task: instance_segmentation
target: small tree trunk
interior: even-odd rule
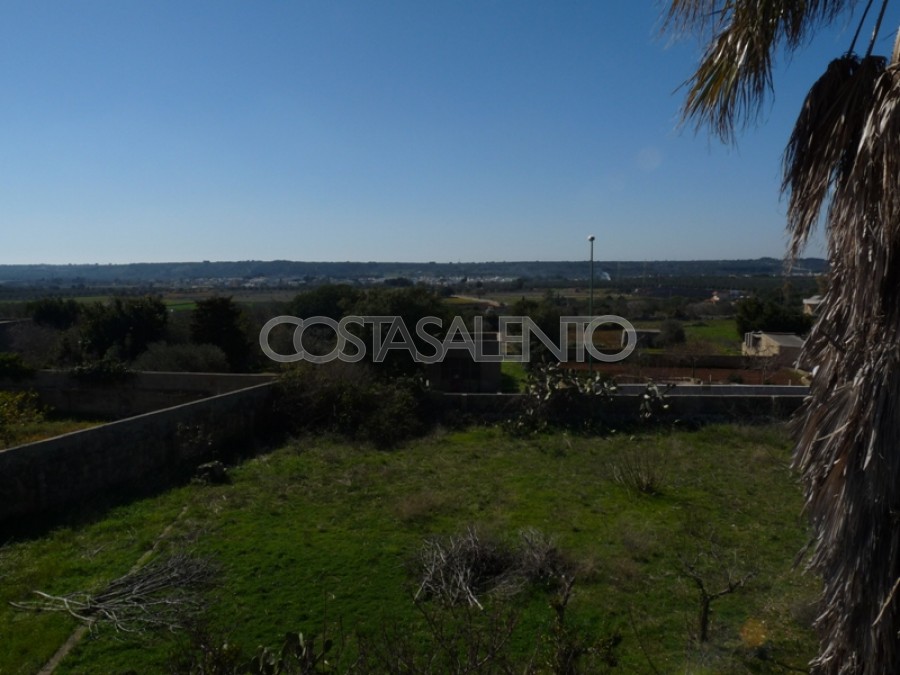
[[[699,638],[700,642],[708,642],[709,636],[709,623],[711,607],[711,597],[704,592],[701,597],[701,603],[699,615]]]

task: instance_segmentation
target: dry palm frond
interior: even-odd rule
[[[857,4],[858,0],[800,0],[764,0],[758,4],[765,5],[764,10],[767,16],[777,17],[783,25],[785,36],[792,46],[800,44],[806,34],[816,27],[822,21],[828,22]],[[738,0],[672,0],[666,15],[667,24],[679,30],[720,26],[743,3]]]
[[[766,95],[772,88],[773,55],[782,48],[792,51],[799,47],[814,29],[833,20],[837,15],[854,5],[856,0],[672,0],[665,25],[676,30],[698,27],[702,30],[711,30],[713,35],[694,75],[685,85],[688,89],[683,114],[684,120],[693,119],[698,127],[707,125],[723,140],[732,141],[736,127],[753,121],[761,109]]]
[[[860,60],[850,54],[831,62],[823,76],[813,85],[804,102],[784,155],[783,191],[789,194],[788,229],[791,234],[790,258],[796,257],[818,222],[826,201],[836,183],[847,179],[854,162],[865,123],[874,101],[876,83],[885,66],[884,58],[872,57]]]
[[[897,672],[900,650],[896,637],[900,626],[900,598],[895,597],[900,571],[900,383],[900,165],[900,68],[891,65],[875,77],[857,143],[834,185],[827,217],[831,279],[824,310],[807,343],[806,359],[820,366],[805,407],[798,419],[798,442],[795,463],[803,475],[809,511],[818,542],[810,564],[824,577],[823,609],[817,623],[822,639],[822,650],[815,662],[816,672],[842,674]]]
[[[817,545],[809,563],[823,578],[822,610],[817,623],[822,645],[812,669],[822,675],[870,675],[900,672],[900,409],[900,66],[897,46],[890,64],[870,54],[888,4],[882,0],[865,57],[857,58],[851,53],[833,62],[808,94],[785,154],[783,190],[789,195],[788,226],[792,236],[791,253],[796,255],[823,214],[828,235],[830,278],[823,309],[806,343],[803,361],[819,367],[806,402],[796,419],[797,444],[793,463],[801,472]],[[696,25],[711,32],[709,45],[689,86],[684,115],[730,141],[737,122],[753,117],[771,87],[771,63],[777,49],[795,50],[812,31],[857,4],[851,0],[672,0],[668,25]],[[855,44],[873,1],[869,0],[853,39]]]

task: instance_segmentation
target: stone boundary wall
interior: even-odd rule
[[[244,443],[250,445],[267,430],[271,415],[272,383],[264,383],[235,391],[141,415],[42,441],[0,450],[0,522],[55,511],[104,491],[136,485],[155,484]]]
[[[121,419],[246,388],[254,385],[273,381],[277,375],[268,374],[195,373],[170,372],[141,372],[130,374],[118,381],[98,382],[74,376],[64,371],[41,370],[29,377],[16,380],[0,378],[0,390],[32,390],[37,392],[42,402],[60,413],[98,419]]]
[[[770,385],[726,384],[721,385],[709,384],[701,384],[697,385],[685,384],[679,384],[667,389],[665,384],[660,384],[659,388],[668,396],[688,397],[703,396],[728,397],[745,397],[770,396],[805,397],[809,391],[809,387],[797,385]],[[646,384],[618,384],[619,393],[625,395],[632,395],[643,394],[646,388]]]
[[[674,390],[665,393],[670,407],[656,416],[660,421],[709,422],[787,420],[799,409],[805,399],[807,389],[803,387],[789,387],[794,390],[803,390],[787,393],[748,393],[736,391],[729,394],[712,391],[707,393],[678,391]],[[476,418],[495,421],[507,418],[513,414],[523,398],[524,394],[444,394],[442,404],[445,409],[470,415]],[[639,390],[620,393],[610,402],[598,402],[598,411],[611,422],[633,422],[638,419],[641,397],[646,386],[638,385]],[[741,387],[745,389],[761,389],[765,387]]]
[[[636,350],[620,363],[631,365],[639,364],[646,367],[695,367],[699,369],[709,368],[736,369],[744,369],[755,362],[755,357],[733,354],[724,355],[720,354],[700,354],[696,355],[648,352],[641,350]],[[618,352],[603,348],[601,352],[613,354]],[[573,361],[576,354],[574,350],[570,350],[570,357]]]
[[[133,382],[85,387],[70,395],[75,398],[92,389],[100,397],[146,402],[138,388],[141,383],[151,383],[156,396],[165,391],[200,396],[204,387],[232,387],[253,382],[252,386],[138,415],[100,426],[0,451],[0,523],[59,510],[100,493],[136,485],[159,484],[234,447],[249,446],[272,429],[271,406],[274,384],[272,376],[255,376],[142,373]],[[667,393],[672,408],[661,416],[662,421],[737,421],[786,419],[800,407],[808,390],[804,387],[720,386],[680,386]],[[509,418],[521,403],[523,394],[434,394],[444,411],[462,413],[484,421]],[[602,405],[602,412],[611,422],[636,420],[644,385],[636,385],[620,392],[613,401]],[[39,373],[37,380],[52,384],[42,389],[31,379],[19,381],[20,388],[35,388],[42,392],[65,385],[65,373]]]

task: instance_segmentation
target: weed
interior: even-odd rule
[[[638,494],[649,495],[661,495],[665,482],[665,466],[662,453],[655,447],[637,445],[623,451],[615,461],[612,471],[613,479],[616,483]]]

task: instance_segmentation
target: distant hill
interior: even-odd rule
[[[451,280],[463,278],[534,279],[587,279],[591,273],[588,261],[534,261],[462,263],[410,262],[309,262],[277,260],[273,261],[237,261],[158,263],[41,265],[0,265],[0,284],[91,285],[164,283],[171,284],[227,279],[258,280],[265,284],[331,281],[370,281],[400,277],[418,280]],[[785,273],[784,261],[775,257],[750,260],[644,261],[595,261],[595,276],[599,279],[605,273],[612,279],[694,276],[781,276]],[[827,270],[827,262],[819,258],[803,258],[793,265],[793,274],[818,274]]]

